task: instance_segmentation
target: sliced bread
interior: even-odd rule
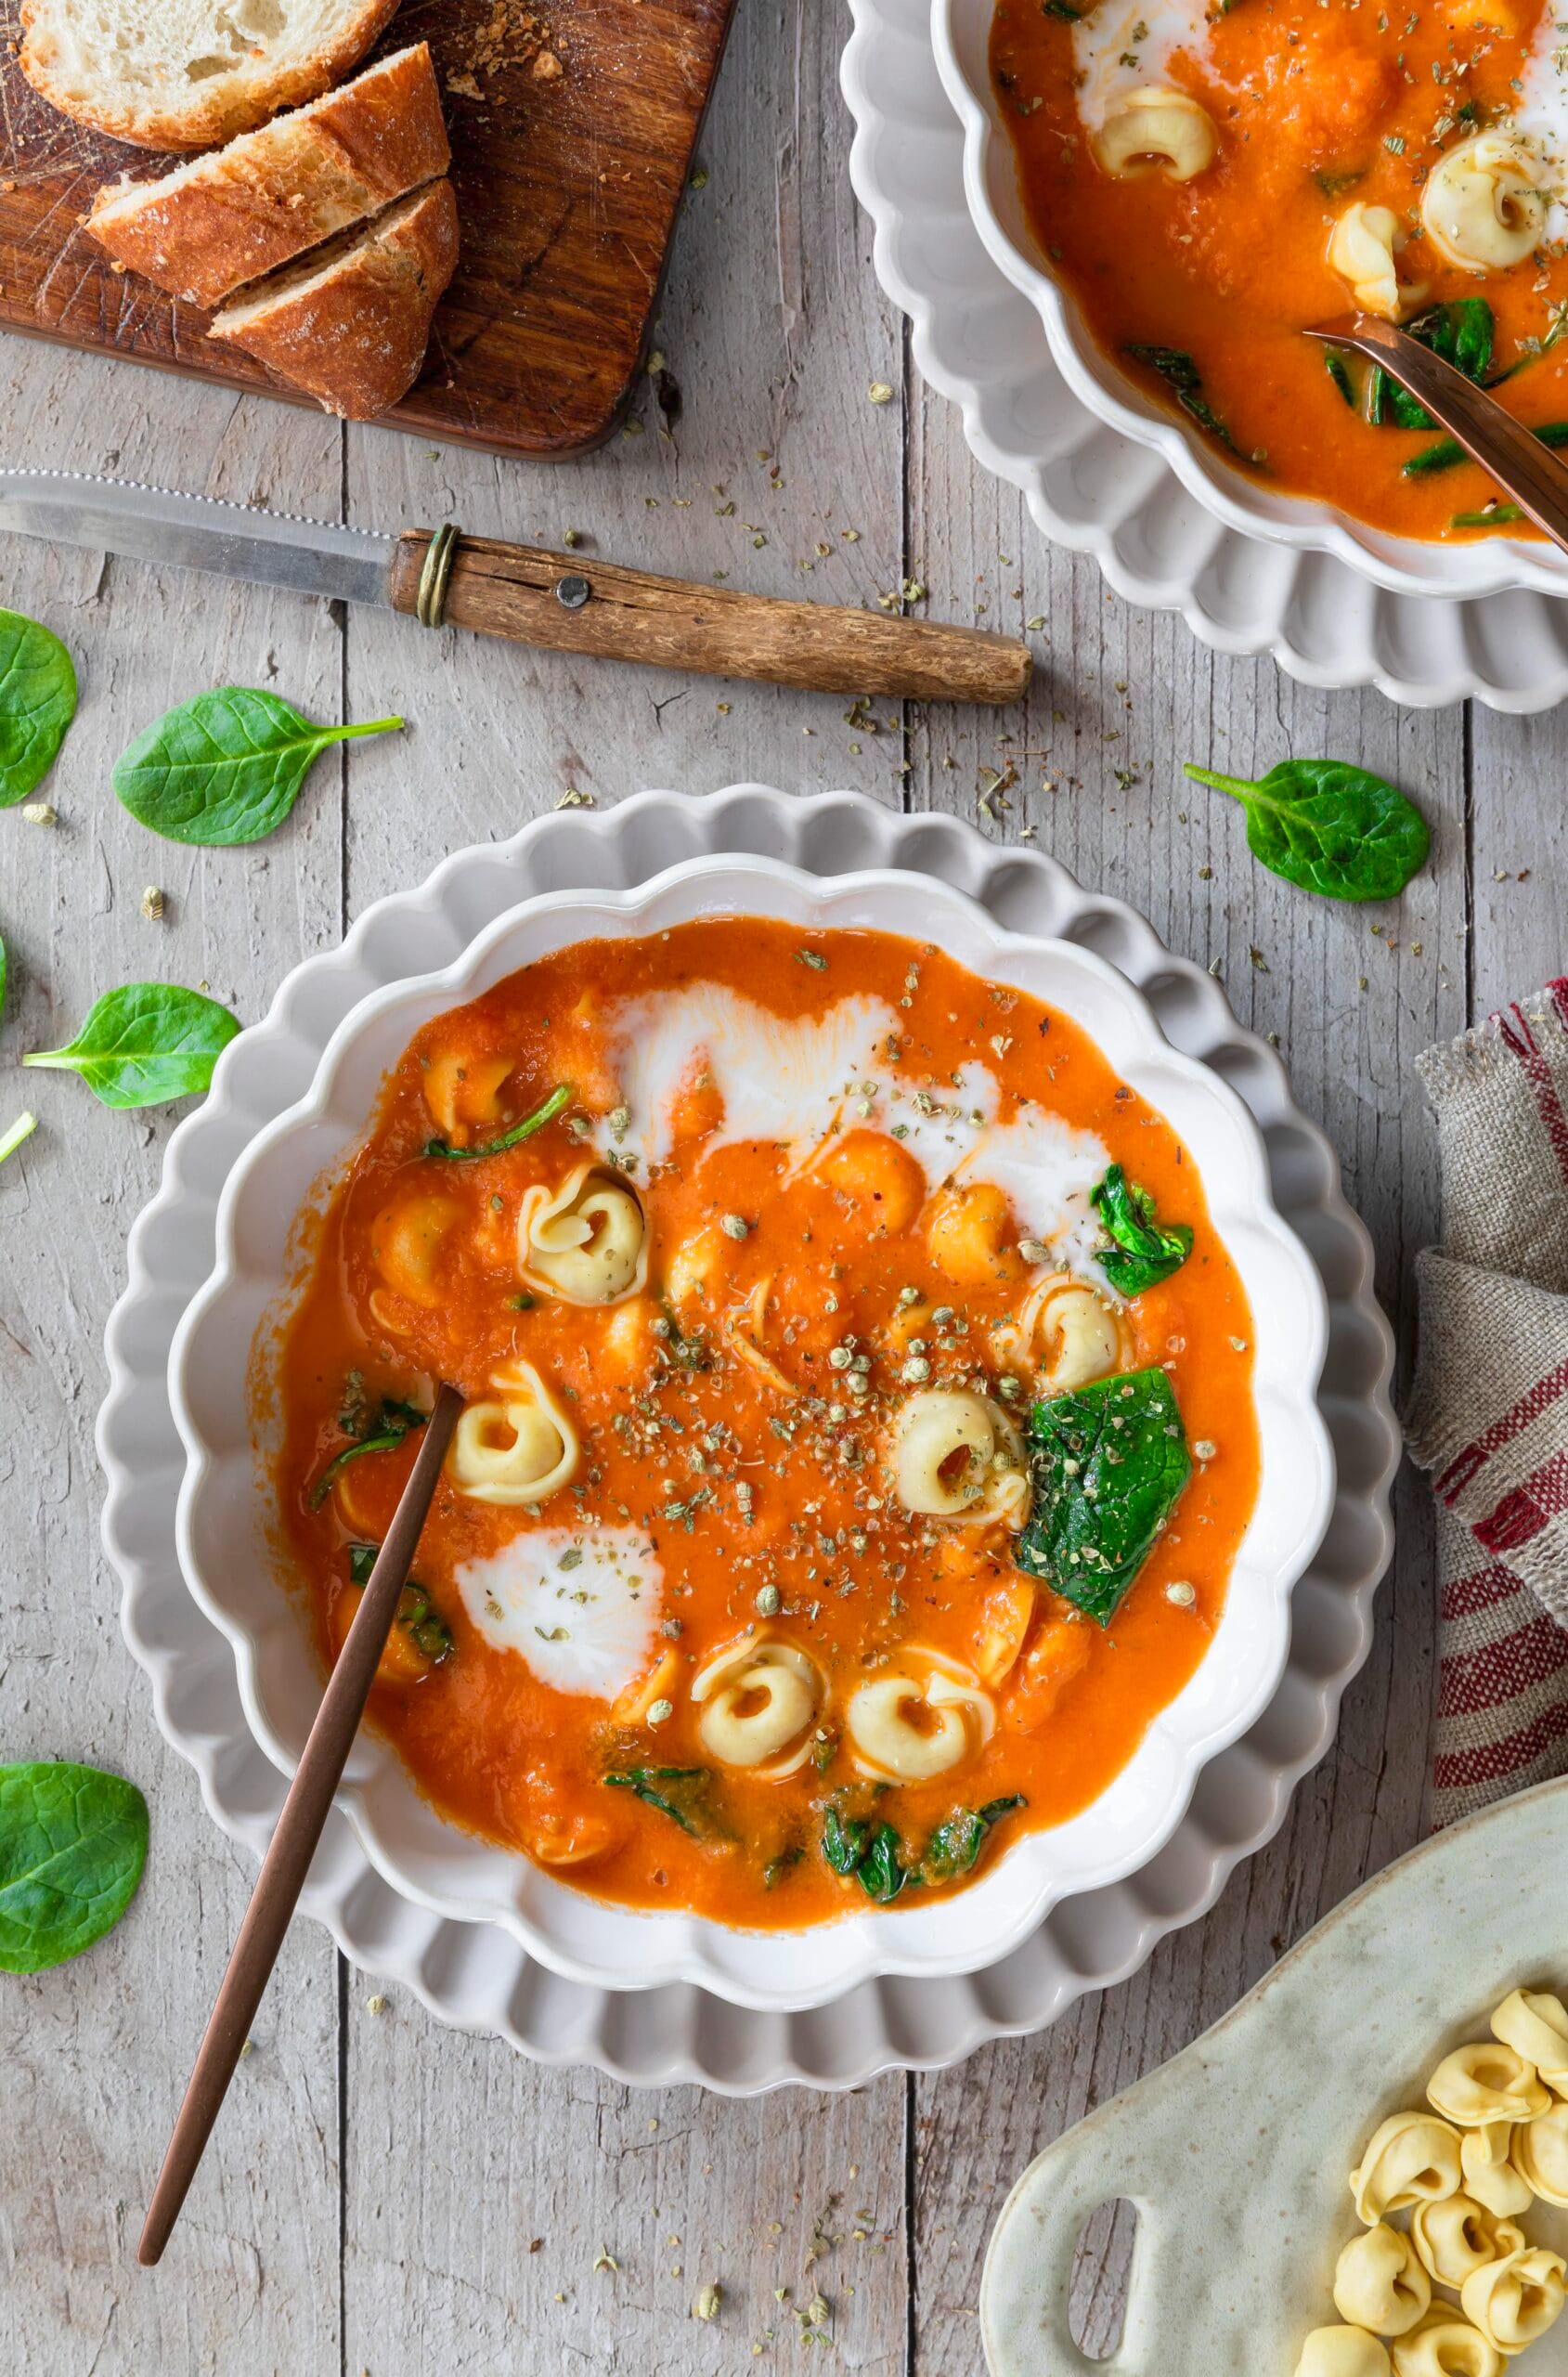
[[[398,0],[22,0],[21,68],[33,85],[59,110],[116,137],[146,147],[187,150],[214,146],[326,91],[356,65],[395,13]]]
[[[355,419],[371,419],[397,401],[418,375],[436,303],[455,269],[459,242],[458,212],[450,183],[445,177],[397,201],[369,225],[341,235],[317,253],[253,285],[214,318],[209,335],[253,355],[279,377],[313,394],[330,412]]]
[[[153,181],[113,183],[98,192],[85,227],[119,263],[196,305],[214,308],[243,283],[259,279],[447,171],[450,156],[429,46],[421,43],[372,65],[345,85]]]

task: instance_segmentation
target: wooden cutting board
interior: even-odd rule
[[[648,337],[677,213],[735,0],[410,0],[395,19],[382,50],[428,39],[443,90],[463,238],[459,269],[440,308],[421,380],[386,420],[407,432],[546,460],[585,451],[612,434],[630,396]],[[19,0],[0,0],[0,327],[298,402],[250,359],[214,347],[204,335],[206,315],[112,266],[79,224],[97,187],[127,171],[149,176],[175,162],[98,136],[58,113],[32,91],[16,62]]]

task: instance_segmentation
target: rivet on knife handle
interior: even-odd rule
[[[674,579],[595,561],[590,602],[573,605],[560,594],[563,578],[581,576],[580,562],[547,550],[461,535],[449,524],[438,531],[406,530],[395,547],[388,590],[393,607],[432,624],[444,623],[536,646],[828,692],[1000,704],[1019,699],[1027,689],[1032,663],[1027,644],[988,631],[906,619],[857,609],[782,601]],[[433,601],[438,569],[441,600]]]

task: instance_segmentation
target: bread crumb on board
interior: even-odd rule
[[[461,61],[443,75],[447,91],[460,97],[481,101],[493,95],[486,84],[516,72],[525,72],[534,83],[548,84],[562,80],[566,69],[550,23],[520,0],[485,0],[471,20],[455,27],[454,57]]]

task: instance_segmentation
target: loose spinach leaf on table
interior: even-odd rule
[[[1095,1257],[1110,1284],[1128,1299],[1170,1278],[1186,1262],[1193,1244],[1193,1228],[1184,1224],[1160,1225],[1155,1218],[1155,1201],[1151,1193],[1127,1179],[1122,1166],[1113,1163],[1091,1193],[1091,1202],[1102,1221],[1110,1244],[1096,1250]]]
[[[1186,772],[1191,778],[1238,798],[1247,811],[1247,841],[1253,855],[1285,880],[1326,897],[1358,902],[1389,898],[1400,891],[1425,862],[1430,847],[1429,828],[1415,804],[1382,779],[1349,763],[1319,759],[1283,760],[1258,782],[1238,779],[1186,763]]]
[[[1136,343],[1126,344],[1121,351],[1131,359],[1164,379],[1178,406],[1238,459],[1252,467],[1259,467],[1257,458],[1244,453],[1208,398],[1199,371],[1191,354],[1164,345]]]
[[[62,1963],[87,1949],[118,1922],[134,1896],[144,1867],[149,1836],[148,1810],[140,1790],[123,1778],[72,1762],[31,1762],[0,1766],[0,1970],[32,1974]]]
[[[78,690],[74,667],[66,646],[46,628],[19,613],[0,608],[0,808],[13,805],[32,792],[51,766],[77,707]]]
[[[218,1054],[241,1029],[230,1010],[203,994],[174,984],[128,983],[97,999],[75,1038],[62,1048],[23,1055],[23,1065],[77,1072],[103,1104],[117,1109],[133,1109],[206,1092]]]
[[[311,764],[330,744],[400,728],[404,721],[395,716],[362,724],[315,726],[281,698],[265,690],[225,686],[198,695],[155,721],[124,752],[113,769],[112,786],[121,801],[138,821],[164,838],[191,845],[233,846],[255,841],[275,830],[290,813]]]
[[[572,1087],[568,1083],[557,1086],[538,1108],[495,1139],[481,1145],[464,1148],[453,1146],[441,1137],[434,1137],[426,1143],[422,1153],[427,1157],[449,1161],[476,1160],[496,1155],[519,1144],[536,1133],[560,1113],[572,1098]]]
[[[1182,1419],[1169,1378],[1161,1368],[1116,1375],[1034,1405],[1026,1430],[1035,1486],[1030,1523],[1015,1540],[1014,1562],[1100,1624],[1107,1625],[1142,1566],[1190,1476],[1191,1467]]]
[[[602,1779],[607,1786],[628,1791],[644,1803],[667,1816],[691,1837],[700,1839],[711,1837],[719,1828],[707,1802],[712,1778],[706,1767],[638,1766],[624,1771],[606,1773]]]
[[[332,1458],[310,1490],[309,1500],[312,1509],[319,1508],[344,1465],[366,1453],[395,1449],[412,1430],[423,1425],[428,1415],[417,1407],[392,1397],[382,1400],[373,1417],[366,1413],[361,1435]]]
[[[36,1119],[31,1112],[23,1112],[0,1137],[0,1163],[4,1163],[31,1135],[36,1126]]]

